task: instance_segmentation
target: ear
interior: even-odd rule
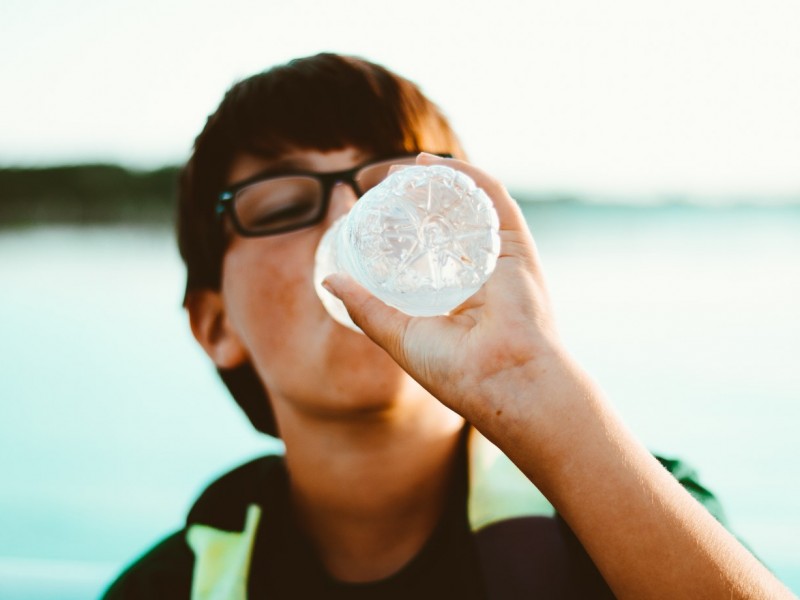
[[[202,290],[191,291],[187,294],[185,306],[188,310],[192,332],[194,336],[218,368],[223,369],[231,369],[239,366],[247,360],[248,356],[244,345],[236,332],[231,325],[227,317],[223,300],[220,292],[206,289]]]

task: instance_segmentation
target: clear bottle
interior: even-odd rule
[[[418,166],[400,167],[361,198],[349,213],[338,219],[324,235],[317,249],[314,282],[316,290],[324,306],[335,320],[357,331],[342,302],[321,286],[322,279],[333,272],[346,272],[383,302],[413,316],[433,316],[447,314],[477,292],[494,270],[499,252],[498,217],[490,199],[466,174],[445,166]]]

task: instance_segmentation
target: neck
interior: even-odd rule
[[[429,538],[442,513],[453,471],[463,419],[429,396],[409,403],[348,418],[322,418],[289,409],[279,414],[282,437],[286,445],[286,460],[293,503],[298,520],[316,547],[325,566],[333,577],[343,581],[361,582],[381,579],[397,571],[413,558]]]

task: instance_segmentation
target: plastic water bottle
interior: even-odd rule
[[[363,196],[350,212],[336,221],[324,235],[317,249],[314,282],[317,294],[332,317],[345,326],[360,331],[350,318],[342,302],[321,286],[322,279],[333,272],[346,272],[383,302],[413,316],[431,316],[447,314],[479,290],[494,270],[499,252],[498,218],[490,198],[465,174],[448,167],[438,165],[400,167]]]

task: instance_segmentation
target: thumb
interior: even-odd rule
[[[403,366],[403,340],[411,317],[384,303],[360,285],[349,275],[342,273],[336,273],[327,276],[322,282],[323,287],[343,302],[350,316],[356,325],[371,339],[384,349],[399,363]]]

